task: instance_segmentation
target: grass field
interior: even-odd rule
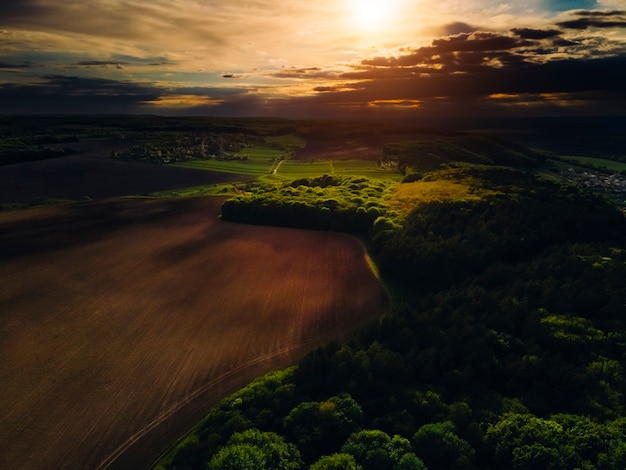
[[[566,161],[571,161],[578,164],[590,165],[599,168],[605,168],[611,171],[619,172],[626,171],[626,163],[617,161],[600,158],[593,157],[575,156],[562,156],[562,160]]]
[[[229,173],[254,176],[269,175],[275,163],[273,159],[265,157],[257,158],[252,157],[245,160],[204,160],[197,160],[181,163],[176,163],[168,166],[173,167]]]
[[[390,208],[402,214],[406,214],[415,208],[419,204],[431,202],[470,201],[480,200],[483,197],[496,194],[496,192],[489,190],[474,190],[467,184],[460,182],[456,182],[445,180],[438,180],[434,181],[419,181],[402,184],[394,191],[387,202]]]
[[[285,366],[331,338],[339,338],[381,314],[386,300],[382,288],[367,264],[364,249],[355,239],[337,234],[228,224],[216,218],[222,198],[190,198],[171,200],[121,200],[56,206],[0,214],[0,394],[3,403],[0,418],[0,468],[72,469],[143,468],[169,443],[177,438],[221,398],[269,369]]]
[[[290,160],[273,160],[267,155],[261,156],[251,156],[246,160],[223,161],[211,160],[202,160],[180,163],[172,165],[180,168],[199,169],[229,173],[233,173],[252,176],[266,182],[289,181],[301,178],[312,178],[324,175],[361,176],[373,179],[390,179],[399,182],[403,177],[396,169],[381,169],[375,161],[361,160],[326,160],[312,161]]]
[[[374,179],[389,179],[400,180],[402,176],[397,170],[384,170],[378,167],[377,162],[364,160],[338,160],[316,161],[311,162],[295,160],[289,160],[281,163],[276,172],[276,176],[287,180],[291,180],[301,178],[310,178],[325,175],[323,174],[345,176],[362,176]]]

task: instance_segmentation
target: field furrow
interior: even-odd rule
[[[307,351],[333,338],[340,337],[383,312],[385,295],[364,259],[364,250],[355,239],[337,234],[230,224],[218,221],[219,199],[191,199],[183,200],[125,200],[52,207],[45,210],[0,214],[0,331],[0,468],[116,468],[148,462],[158,447],[172,440],[221,397],[265,371],[287,365]],[[28,241],[19,235],[27,230]]]

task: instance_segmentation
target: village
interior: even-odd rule
[[[565,176],[580,187],[592,190],[597,190],[615,193],[626,193],[626,175],[615,173],[607,173],[595,170],[587,169],[581,171],[570,166],[566,171],[564,176]]]

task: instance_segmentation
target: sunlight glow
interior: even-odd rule
[[[389,26],[390,21],[397,13],[397,9],[399,0],[349,0],[349,6],[353,20],[356,26],[363,29],[383,29]]]

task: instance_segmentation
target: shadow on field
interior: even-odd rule
[[[54,250],[64,249],[90,243],[102,239],[112,232],[131,224],[150,224],[166,222],[167,219],[184,212],[194,210],[197,206],[197,200],[190,198],[172,200],[156,199],[112,200],[93,202],[77,203],[20,211],[25,214],[37,210],[45,211],[45,217],[30,217],[20,220],[19,212],[0,214],[0,260],[5,261],[23,256],[39,254]],[[191,255],[198,246],[191,247],[177,247],[169,256],[173,259],[185,254]],[[207,218],[215,215],[207,213]]]
[[[0,414],[0,468],[88,468],[96,470],[144,468],[224,397],[269,370],[286,367],[311,350],[346,335],[384,313],[385,292],[365,261],[363,247],[357,240],[342,234],[226,223],[217,219],[223,197],[199,197],[182,199],[121,199],[58,205],[0,213],[0,340],[4,360],[0,362],[0,395],[9,414]]]

